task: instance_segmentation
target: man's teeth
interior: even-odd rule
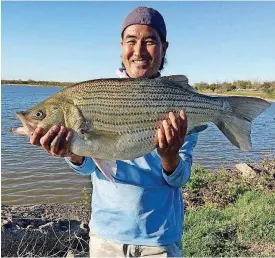
[[[141,64],[147,64],[147,61],[140,61],[136,60],[135,62],[134,60],[134,63]]]

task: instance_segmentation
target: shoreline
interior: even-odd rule
[[[204,92],[202,90],[201,94],[211,95],[216,96],[236,96],[247,97],[251,97],[260,98],[273,103],[275,102],[275,98],[269,98],[258,96],[253,95],[249,95],[231,94],[225,94],[221,93],[209,92],[208,91]],[[71,84],[66,86],[58,85],[46,85],[28,84],[1,84],[2,87],[2,85],[9,86],[20,86],[37,87],[67,87],[71,85],[75,84],[77,83],[71,83]]]
[[[1,84],[2,87],[2,85],[5,86],[21,86],[36,87],[65,87],[67,86],[57,85],[42,85],[38,84],[40,85],[34,84]]]

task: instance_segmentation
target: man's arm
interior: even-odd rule
[[[190,176],[191,169],[192,163],[192,152],[197,142],[198,136],[197,134],[185,138],[187,131],[187,118],[185,113],[182,109],[180,113],[179,120],[171,111],[169,114],[170,123],[164,119],[163,123],[163,127],[158,130],[158,153],[160,157],[162,165],[163,171],[163,176],[169,185],[173,187],[181,187],[186,184]]]
[[[90,175],[94,172],[96,168],[96,164],[94,162],[92,158],[88,157],[83,157],[83,161],[81,165],[73,163],[66,157],[65,156],[65,160],[70,167],[76,172],[79,174],[84,175]]]
[[[176,168],[173,172],[168,174],[167,172],[163,170],[163,176],[167,183],[171,186],[177,188],[179,188],[185,185],[188,181],[190,177],[191,173],[191,169],[193,160],[192,155],[195,146],[196,146],[198,139],[198,134],[192,134],[194,135],[187,136],[184,143],[183,147],[180,149],[179,154],[180,160],[177,167]]]

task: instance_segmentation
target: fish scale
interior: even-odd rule
[[[30,134],[35,126],[39,126],[47,130],[54,124],[65,125],[73,130],[71,149],[73,153],[83,156],[89,156],[101,159],[133,159],[152,151],[157,146],[155,140],[156,131],[160,126],[162,120],[167,118],[170,111],[174,112],[178,118],[181,108],[186,111],[188,123],[188,131],[194,133],[199,132],[205,128],[204,123],[213,122],[234,145],[242,150],[247,151],[251,149],[251,141],[250,137],[251,127],[251,122],[271,104],[266,101],[258,98],[238,97],[213,97],[198,93],[189,85],[185,75],[173,75],[154,79],[100,79],[83,82],[67,87],[26,111],[16,113],[24,126],[26,134]],[[42,112],[42,117],[36,119],[35,115]]]

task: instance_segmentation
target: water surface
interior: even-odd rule
[[[91,192],[90,177],[78,175],[70,169],[63,158],[54,157],[50,155],[37,146],[32,146],[29,142],[29,138],[16,136],[8,132],[9,128],[21,125],[15,114],[16,111],[22,111],[43,100],[61,89],[60,87],[39,87],[17,86],[9,86],[1,85],[2,106],[1,141],[2,161],[1,165],[2,183],[2,203],[9,204],[65,203],[80,202],[83,198],[82,188],[85,187]],[[199,164],[214,171],[221,166],[230,167],[239,162],[244,162],[259,161],[265,156],[275,155],[275,104],[274,104],[253,122],[252,129],[252,138],[253,150],[247,153],[242,152],[232,145],[214,125],[210,125],[208,129],[200,134],[199,141],[194,152],[194,164]]]

